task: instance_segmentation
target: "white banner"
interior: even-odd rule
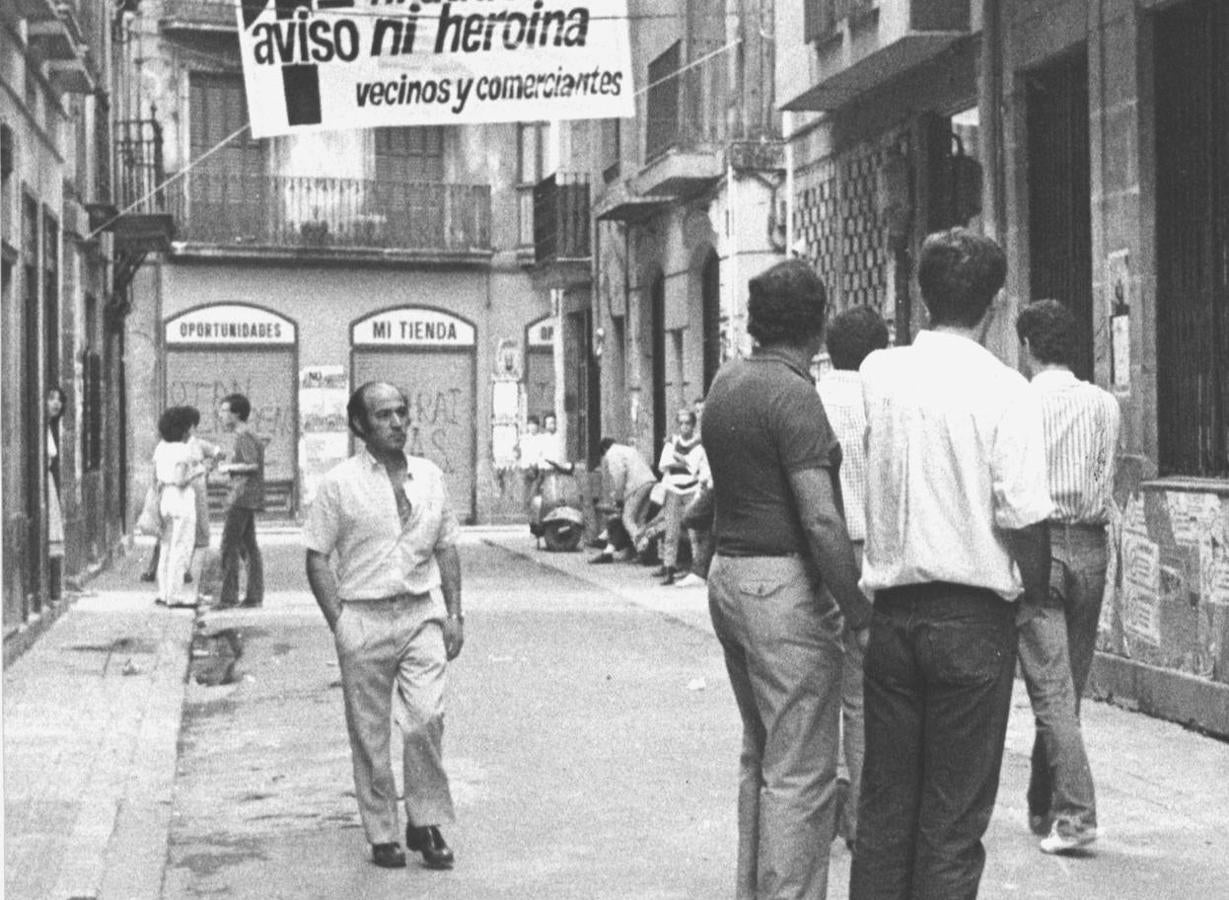
[[[633,117],[635,106],[626,0],[301,0],[298,6],[276,0],[236,0],[243,68],[253,137],[312,131],[390,126]]]

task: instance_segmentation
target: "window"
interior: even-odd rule
[[[1162,475],[1229,478],[1229,169],[1224,165],[1229,153],[1229,7],[1220,0],[1203,0],[1171,7],[1158,17],[1155,34],[1157,219],[1156,353],[1158,467]],[[1115,314],[1138,317],[1137,300]]]
[[[546,143],[549,124],[544,122],[518,124],[518,180],[521,185],[534,185],[544,177]]]
[[[616,118],[601,120],[601,163],[603,170],[603,178],[608,183],[618,178],[620,174],[621,164],[621,120]]]
[[[249,121],[242,76],[238,74],[192,72],[189,77],[190,87],[190,151],[193,161],[226,141],[201,167],[217,171],[264,174],[264,147],[260,140],[252,138],[248,130],[229,140],[231,136]]]
[[[427,182],[440,183],[444,181],[444,128],[436,126],[426,127],[398,127],[378,128],[375,132],[376,176],[379,182]]]
[[[263,142],[252,138],[248,129],[233,137],[248,121],[242,77],[238,74],[192,72],[190,76],[190,157],[194,162],[213,150],[208,158],[195,165],[186,179],[191,203],[187,214],[179,224],[188,239],[216,243],[249,242],[260,239],[267,230],[265,199],[270,187],[266,172],[265,147]]]
[[[82,390],[81,457],[83,470],[87,472],[96,471],[101,468],[102,446],[102,425],[104,417],[102,390],[102,356],[88,344],[83,353]],[[98,333],[98,301],[94,294],[86,294],[85,301],[86,337],[92,342]]]
[[[519,227],[518,242],[520,246],[532,246],[534,242],[534,186],[545,177],[546,161],[545,157],[549,124],[544,122],[519,123],[517,127],[518,143],[518,174]]]
[[[664,152],[676,143],[679,129],[680,81],[676,74],[680,66],[680,42],[675,42],[668,50],[649,64],[648,73],[645,159],[650,160]]]

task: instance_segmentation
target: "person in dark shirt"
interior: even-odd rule
[[[242,394],[234,393],[223,398],[218,408],[224,428],[235,433],[235,443],[230,462],[219,467],[219,471],[230,476],[231,484],[221,543],[222,584],[217,604],[219,608],[238,606],[238,569],[241,555],[246,561],[248,576],[244,607],[260,607],[263,602],[263,567],[261,553],[256,540],[255,513],[264,506],[264,447],[248,425],[251,408],[250,400]]]
[[[841,452],[808,369],[822,342],[827,292],[814,270],[798,259],[772,266],[749,282],[748,331],[758,344],[750,358],[731,361],[720,370],[706,398],[702,438],[714,484],[716,554],[708,577],[710,609],[744,727],[739,796],[738,897],[821,898],[827,894],[828,848],[833,838],[842,675],[842,628],[846,623],[864,646],[872,607],[857,587],[858,571],[843,517],[839,478]]]

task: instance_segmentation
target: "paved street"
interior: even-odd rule
[[[237,628],[244,646],[230,685],[181,684],[192,614],[155,609],[132,578],[137,559],[103,578],[5,677],[6,898],[191,897],[719,898],[731,896],[738,723],[717,647],[707,624],[704,592],[652,587],[645,569],[629,565],[588,567],[583,555],[536,552],[523,530],[468,531],[463,546],[468,645],[453,672],[445,748],[460,820],[445,832],[459,856],[455,871],[382,870],[370,865],[355,807],[336,666],[330,638],[307,590],[295,534],[267,538],[269,593],[265,609],[203,616],[205,632]],[[1023,794],[1032,727],[1023,690],[1017,690],[998,805],[991,829],[982,897],[1202,898],[1222,895],[1229,876],[1222,843],[1229,809],[1229,745],[1098,702],[1087,706],[1087,731],[1105,836],[1085,858],[1043,857],[1024,826]],[[834,843],[830,897],[847,896],[848,855]],[[211,658],[197,657],[198,673],[222,671]]]

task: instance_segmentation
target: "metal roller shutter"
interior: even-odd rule
[[[430,459],[444,470],[450,498],[456,513],[463,522],[474,519],[476,451],[475,446],[475,364],[473,352],[414,348],[367,349],[354,349],[352,384],[356,387],[368,381],[386,381],[401,387],[409,399],[411,426],[407,452]]]

